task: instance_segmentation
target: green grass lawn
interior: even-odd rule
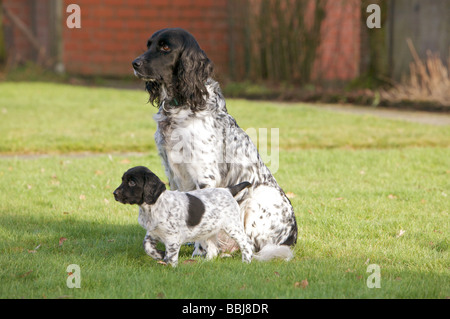
[[[156,149],[153,138],[156,125],[152,118],[157,109],[149,104],[144,90],[138,91],[100,88],[96,89],[74,86],[52,84],[9,82],[0,84],[0,154],[62,154],[70,152],[150,152]],[[382,119],[369,116],[359,116],[333,113],[297,104],[283,104],[279,106],[271,102],[252,102],[241,100],[227,100],[227,108],[242,128],[280,128],[280,147],[285,150],[344,148],[356,148],[385,149],[411,147],[448,147],[450,138],[449,130],[438,127]]]
[[[228,101],[228,110],[243,128],[279,128],[280,141],[279,168],[275,175],[279,183],[290,196],[297,216],[299,236],[294,259],[289,262],[277,260],[242,264],[239,255],[207,261],[199,257],[191,258],[192,248],[186,246],[181,249],[179,266],[175,269],[157,264],[145,254],[141,244],[146,231],[137,224],[138,207],[119,204],[113,200],[112,192],[120,183],[122,173],[131,166],[146,165],[166,181],[153,141],[155,126],[151,116],[157,111],[146,102],[145,92],[37,83],[0,83],[0,153],[7,156],[0,157],[0,298],[447,298],[450,294],[449,224],[450,172],[450,129],[356,115],[338,114],[302,104],[279,105],[271,102]],[[68,289],[66,267],[75,263],[81,268],[81,289]],[[379,265],[381,273],[381,288],[368,288],[366,282],[370,275],[366,270],[370,264]],[[80,152],[99,153],[94,156],[72,156]],[[47,156],[16,156],[14,155],[51,154]],[[124,152],[144,152],[140,154],[120,155]]]

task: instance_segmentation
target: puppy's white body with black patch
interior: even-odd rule
[[[140,205],[138,222],[147,232],[143,243],[146,253],[154,259],[162,259],[173,266],[177,265],[179,252],[181,245],[187,242],[197,241],[207,248],[206,258],[211,259],[218,255],[219,250],[216,245],[218,232],[223,231],[236,241],[241,249],[243,262],[251,262],[252,254],[252,247],[244,231],[240,218],[240,208],[233,196],[237,195],[240,191],[250,186],[249,182],[244,182],[229,188],[210,188],[188,192],[168,191],[158,177],[145,167],[136,167],[127,171],[122,178],[122,184],[113,192],[116,200],[125,204],[136,204]],[[163,242],[166,249],[165,253],[156,248],[157,242]]]
[[[164,260],[174,266],[177,264],[178,254],[181,245],[188,242],[200,241],[207,251],[206,258],[211,259],[217,256],[219,252],[216,236],[222,230],[237,242],[241,249],[243,262],[251,262],[252,250],[239,219],[240,208],[227,188],[217,188],[199,190],[185,193],[177,191],[164,191],[153,205],[141,204],[139,211],[139,224],[147,230],[144,246],[146,253],[153,258],[160,256],[155,251],[154,241],[160,241],[165,244],[166,252]]]

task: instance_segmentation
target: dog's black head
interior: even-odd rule
[[[161,29],[153,34],[147,43],[147,51],[135,59],[132,63],[135,75],[140,78],[146,81],[146,90],[150,93],[149,101],[154,105],[164,102],[174,106],[188,106],[194,111],[204,109],[206,102],[203,96],[209,96],[205,84],[206,80],[213,75],[213,65],[199,45],[194,37],[188,31],[178,28]],[[161,92],[164,86],[165,93]]]
[[[145,203],[150,205],[155,203],[162,192],[166,190],[164,183],[153,173],[148,168],[141,166],[130,168],[127,172],[125,172],[122,178],[122,183],[113,193],[116,200],[124,204],[136,204],[141,205]]]

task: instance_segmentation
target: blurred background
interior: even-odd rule
[[[57,0],[0,0],[0,80],[54,80],[77,84],[115,85],[128,87],[143,86],[132,75],[131,61],[145,50],[147,39],[157,30],[168,27],[182,27],[192,33],[215,65],[217,79],[221,82],[226,95],[236,97],[351,103],[425,109],[448,112],[450,108],[450,80],[449,76],[450,48],[450,1],[445,0],[198,0]],[[81,28],[69,29],[66,24],[67,5],[77,3],[81,9]],[[378,4],[381,9],[381,28],[368,29],[366,21],[370,14],[366,11],[369,4]]]

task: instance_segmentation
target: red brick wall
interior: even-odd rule
[[[321,43],[318,49],[316,61],[314,67],[313,78],[319,81],[336,81],[349,80],[353,79],[359,75],[360,55],[361,0],[328,0],[326,4],[326,15],[321,28]]]
[[[157,30],[169,27],[181,27],[192,33],[198,41],[201,47],[215,64],[218,72],[227,72],[228,54],[227,40],[229,32],[227,20],[227,0],[221,0],[116,0],[100,1],[79,0],[75,1],[81,7],[81,29],[70,29],[65,26],[63,30],[64,46],[64,63],[68,72],[86,74],[109,75],[131,75],[131,61],[145,50],[147,39]],[[65,8],[74,1],[65,0]],[[64,23],[69,13],[64,13]]]
[[[132,75],[131,61],[145,50],[146,41],[157,30],[168,27],[179,27],[187,29],[195,36],[202,48],[216,65],[216,73],[221,77],[225,78],[229,75],[230,43],[231,32],[229,11],[232,4],[237,1],[219,0],[64,0],[63,27],[63,59],[67,72],[88,75],[106,75],[117,76]],[[361,2],[357,0],[327,0],[326,15],[322,28],[322,42],[318,50],[313,75],[316,80],[329,82],[352,79],[359,75],[360,49],[360,11]],[[21,0],[3,0],[3,4],[30,27],[44,47],[48,48],[52,32],[49,29],[49,1]],[[36,52],[21,32],[5,18],[5,29],[8,52],[18,61],[36,58]],[[77,3],[81,8],[81,29],[70,29],[66,27],[66,18],[70,15],[64,11],[70,3]],[[242,56],[242,47],[234,47],[235,56],[238,60]],[[243,61],[235,61],[235,65],[242,65]]]

